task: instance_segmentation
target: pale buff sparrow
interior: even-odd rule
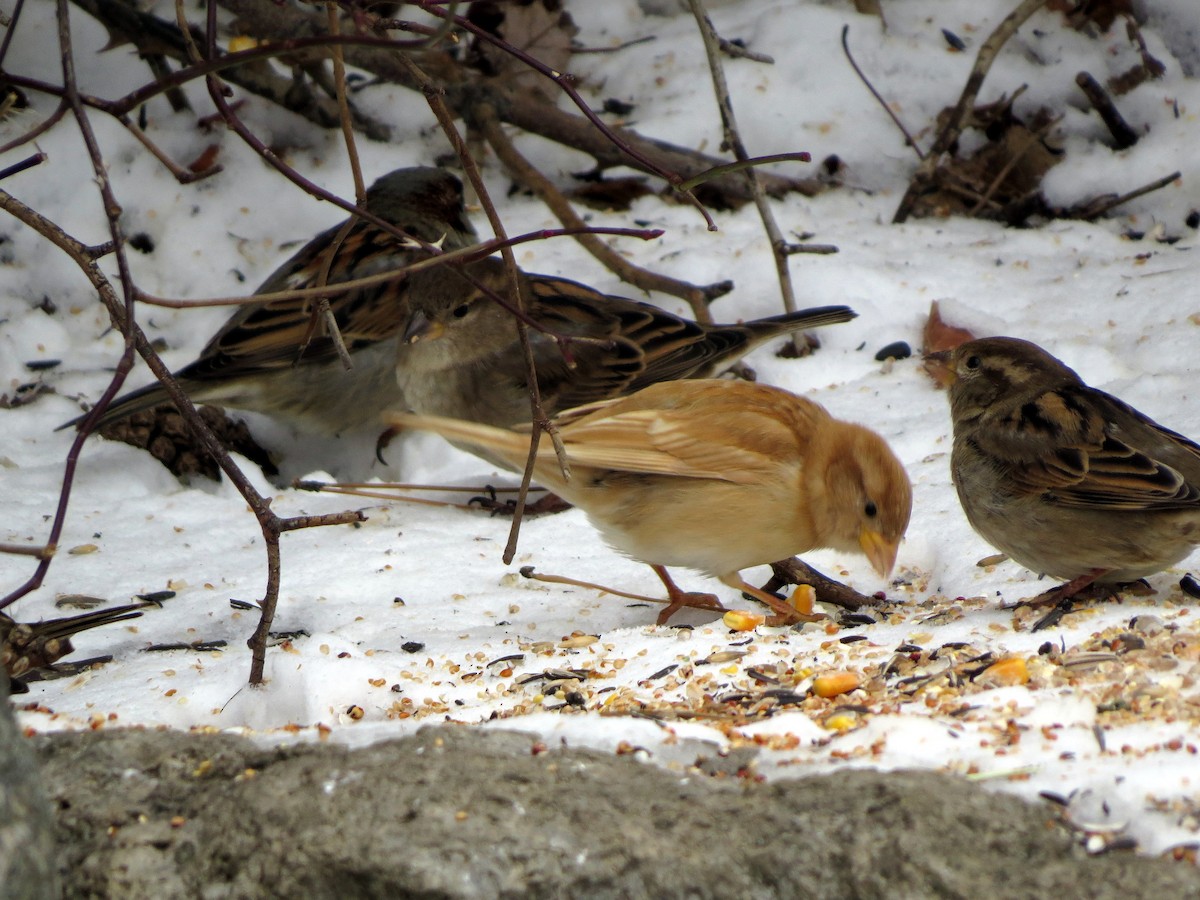
[[[798,619],[796,609],[744,581],[739,570],[819,548],[865,554],[881,577],[890,573],[911,513],[911,486],[903,467],[881,436],[861,426],[835,419],[818,404],[778,388],[744,381],[702,379],[658,383],[631,395],[566,412],[556,420],[570,466],[570,478],[564,477],[549,439],[542,438],[534,473],[539,482],[583,510],[613,549],[651,565],[665,585],[670,603],[659,618],[661,625],[681,605],[715,608],[712,595],[686,593],[675,585],[664,567],[679,566],[700,570],[769,604],[783,621]],[[529,433],[473,422],[425,415],[403,414],[388,417],[398,426],[431,431],[520,468],[528,455]]]

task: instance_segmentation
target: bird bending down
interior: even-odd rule
[[[1161,425],[1119,399],[1084,383],[1073,370],[1032,342],[998,336],[972,341],[930,357],[949,368],[949,396],[954,436],[950,467],[958,495],[971,526],[987,541],[1030,570],[1067,581],[1031,601],[1066,600],[1093,584],[1109,585],[1133,581],[1163,570],[1188,556],[1200,540],[1200,446]]]
[[[404,407],[404,399],[394,375],[395,353],[407,315],[407,277],[399,276],[393,280],[330,295],[328,304],[354,368],[348,370],[323,321],[312,327],[317,298],[280,299],[242,305],[201,351],[199,358],[174,374],[181,388],[193,400],[262,413],[314,433],[332,435],[360,425],[374,423],[385,410]],[[349,281],[401,268],[430,254],[358,218],[339,244],[336,240],[345,222],[318,234],[271,275],[255,293],[266,294]],[[435,168],[401,168],[379,178],[367,191],[364,208],[413,237],[449,250],[469,246],[478,239],[464,209],[461,183],[455,176]],[[99,428],[169,400],[164,388],[156,382],[115,399],[97,424]]]
[[[706,325],[673,314],[654,305],[599,292],[584,285],[558,277],[520,272],[517,278],[527,316],[545,330],[529,329],[543,409],[550,415],[571,408],[630,394],[654,383],[717,376],[764,342],[803,329],[851,321],[857,315],[847,306],[819,307],[740,324]],[[504,298],[510,293],[507,271],[500,259],[486,258],[461,267],[432,269],[412,275],[409,317],[397,359],[397,377],[411,411],[506,427],[530,422],[527,364],[510,313],[478,288],[465,285],[463,274]]]
[[[679,566],[701,570],[769,605],[783,622],[805,618],[812,608],[798,610],[743,581],[739,570],[819,548],[864,553],[881,577],[889,574],[911,513],[911,488],[905,470],[882,438],[866,428],[832,418],[820,405],[778,388],[742,381],[701,379],[654,384],[631,395],[568,411],[555,420],[570,466],[570,478],[564,476],[549,440],[542,440],[533,472],[539,482],[583,510],[613,549],[651,565],[667,589],[670,603],[658,620],[661,625],[682,605],[720,609],[712,595],[685,593],[674,584],[664,567]],[[529,433],[461,420],[412,414],[389,415],[393,424],[430,431],[520,468],[528,455]]]

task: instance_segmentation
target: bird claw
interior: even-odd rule
[[[468,500],[468,505],[479,508],[490,512],[492,516],[501,515],[515,515],[516,501],[512,499],[499,501],[496,491],[491,485],[485,487],[487,495],[478,495]],[[553,514],[572,509],[571,505],[554,494],[548,493],[533,502],[526,502],[525,509],[525,515]]]
[[[386,429],[377,437],[375,451],[375,458],[383,465],[389,465],[383,454],[394,438],[401,433],[404,429],[397,426],[391,426]]]
[[[727,611],[715,595],[702,592],[681,592],[671,597],[669,603],[657,617],[656,624],[662,626],[666,624],[672,615],[682,608],[687,607],[723,613]]]

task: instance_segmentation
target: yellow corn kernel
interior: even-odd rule
[[[856,689],[860,684],[860,678],[855,672],[833,672],[818,676],[814,679],[812,687],[813,693],[822,698],[828,698],[840,695]]]
[[[1029,673],[1024,657],[1009,657],[996,661],[981,673],[978,679],[991,684],[1006,686],[1025,684],[1029,681]]]
[[[724,625],[733,631],[749,631],[754,629],[765,622],[766,617],[743,610],[732,610],[725,612],[722,618]]]

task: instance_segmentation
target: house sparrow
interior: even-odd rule
[[[407,281],[403,278],[330,296],[329,304],[354,367],[347,370],[322,322],[311,329],[315,299],[288,299],[241,306],[202,350],[199,358],[174,374],[183,390],[196,402],[214,403],[267,414],[316,433],[333,434],[376,420],[383,410],[405,406],[393,373],[397,342],[407,317]],[[364,205],[370,212],[415,237],[450,250],[475,244],[477,236],[464,211],[461,182],[440,169],[417,167],[396,170],[378,179],[367,192]],[[362,220],[356,220],[330,263],[328,257],[342,224],[320,233],[271,275],[255,293],[263,294],[316,286],[328,263],[328,284],[357,279],[404,266],[426,256],[426,251],[400,243],[399,239]],[[101,427],[169,400],[164,389],[156,382],[115,400],[96,425]]]
[[[20,623],[0,611],[0,662],[10,678],[13,693],[24,693],[23,686],[17,679],[33,670],[48,667],[74,650],[69,638],[73,635],[89,629],[142,616],[142,609],[159,604],[148,601],[67,617],[57,618],[33,624]]]
[[[820,307],[734,325],[704,325],[673,314],[651,304],[604,294],[564,278],[520,272],[519,278],[527,315],[548,332],[529,329],[543,407],[548,414],[632,393],[651,384],[678,379],[711,378],[727,370],[745,354],[769,340],[803,329],[850,321],[857,315],[847,306]],[[510,313],[475,287],[464,290],[463,273],[501,296],[508,295],[508,273],[499,258],[485,258],[455,270],[451,266],[415,273],[411,280],[410,315],[397,358],[397,379],[412,411],[507,427],[530,421],[526,364]],[[561,346],[557,336],[573,339]]]
[[[1035,600],[1067,599],[1092,584],[1128,583],[1182,561],[1200,541],[1200,446],[1163,427],[1115,397],[1086,385],[1074,371],[1033,343],[1013,338],[984,338],[931,356],[948,367],[952,382],[948,388],[954,435],[951,468],[960,501],[972,526],[987,541],[1030,570],[1068,581]]]
[[[686,593],[676,586],[663,567],[680,566],[701,570],[771,606],[785,622],[811,613],[811,608],[798,610],[743,581],[739,570],[818,548],[864,553],[881,576],[889,574],[911,513],[911,487],[904,469],[883,439],[867,428],[835,419],[818,404],[778,388],[743,381],[706,379],[656,383],[631,395],[566,412],[556,421],[570,466],[570,478],[564,476],[549,440],[541,441],[534,473],[539,482],[583,510],[615,550],[650,564],[666,586],[670,602],[658,620],[661,625],[682,605],[719,609],[711,595]],[[397,425],[431,431],[507,461],[513,468],[524,464],[529,449],[529,434],[474,422],[424,415],[400,414],[387,417]]]

